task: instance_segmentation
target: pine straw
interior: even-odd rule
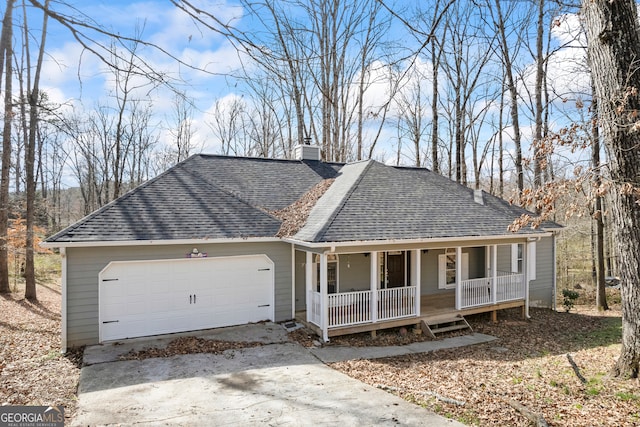
[[[328,343],[320,343],[319,338],[314,332],[306,328],[301,328],[288,333],[289,339],[296,342],[305,347],[310,348],[316,346],[347,346],[356,347],[379,346],[392,346],[405,345],[417,342],[432,341],[432,338],[423,334],[421,330],[416,333],[411,325],[406,327],[401,327],[385,329],[377,331],[376,336],[372,337],[370,332],[366,332],[354,334],[332,337]],[[451,333],[446,336],[461,335],[466,334],[463,332],[458,333]]]
[[[0,405],[64,405],[66,417],[68,421],[76,411],[76,393],[83,350],[69,352],[66,356],[61,354],[61,300],[59,283],[38,286],[37,291],[39,301],[34,304],[23,299],[24,291],[6,295],[0,295]]]
[[[263,346],[262,342],[235,342],[207,339],[196,337],[187,336],[177,338],[171,341],[166,347],[158,348],[149,348],[138,351],[131,351],[119,357],[120,360],[142,360],[150,358],[170,357],[178,355],[204,353],[219,354],[227,350]]]
[[[518,310],[500,312],[498,325],[491,324],[488,314],[468,317],[475,331],[499,337],[499,341],[475,346],[385,359],[352,361],[333,363],[332,367],[364,382],[382,388],[443,415],[450,416],[470,425],[529,426],[530,422],[510,405],[509,401],[522,404],[529,410],[544,417],[550,426],[631,426],[640,424],[640,390],[638,381],[613,378],[607,374],[620,352],[620,308],[603,314],[578,306],[578,312],[564,313],[532,308],[530,321],[521,321]],[[568,362],[567,353],[575,361],[587,383],[582,383]]]
[[[275,237],[286,237],[294,235],[304,226],[311,211],[317,202],[333,183],[334,179],[324,179],[317,184],[299,198],[299,199],[289,206],[281,210],[269,211],[269,213],[282,221],[281,227]]]

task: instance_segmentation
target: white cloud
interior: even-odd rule
[[[556,18],[555,23],[551,30],[555,47],[548,59],[547,80],[552,93],[558,95],[561,100],[581,98],[585,94],[590,93],[590,79],[589,72],[586,66],[586,40],[578,16],[574,14],[568,14]],[[523,84],[529,88],[529,93],[534,94],[536,64],[532,62],[524,71],[523,76],[524,80]]]

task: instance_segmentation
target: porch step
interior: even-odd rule
[[[434,318],[423,318],[420,325],[424,333],[431,336],[433,338],[437,338],[436,334],[459,330],[469,329],[470,332],[474,331],[462,315],[457,315],[455,316],[442,316]]]

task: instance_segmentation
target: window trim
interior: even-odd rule
[[[438,289],[454,289],[457,287],[458,281],[457,277],[452,283],[446,284],[447,270],[452,270],[446,268],[447,260],[447,256],[454,256],[454,267],[453,265],[454,275],[457,270],[457,254],[455,248],[447,248],[444,253],[438,255]],[[461,252],[461,260],[462,264],[461,273],[462,277],[461,280],[467,280],[469,276],[469,252]]]
[[[327,293],[332,294],[339,293],[339,255],[334,253],[326,254],[327,258]],[[315,270],[314,268],[316,279],[316,286],[317,292],[320,292],[320,276],[319,272],[320,266],[320,255],[316,254],[314,258]],[[335,265],[336,280],[335,278],[335,292],[330,292],[329,273],[329,269]]]

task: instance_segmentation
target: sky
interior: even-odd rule
[[[181,65],[175,59],[152,48],[142,48],[141,53],[154,69],[166,73],[180,82],[176,85],[186,91],[195,104],[193,115],[197,130],[196,134],[202,141],[205,151],[215,151],[216,147],[205,138],[210,131],[204,123],[206,116],[216,99],[229,95],[234,90],[223,75],[238,67],[238,56],[235,49],[221,36],[213,32],[196,28],[184,12],[177,10],[168,0],[135,2],[119,0],[103,1],[77,1],[75,15],[83,14],[94,19],[108,31],[131,37],[135,36],[161,47],[173,56],[184,62],[209,72],[204,72]],[[49,23],[49,33],[42,85],[54,102],[90,109],[99,101],[108,99],[113,86],[113,79],[99,59],[81,46],[73,37],[70,31],[52,19]],[[158,90],[151,95],[156,113],[160,116],[173,114],[173,96],[168,90]],[[241,19],[242,11],[238,7],[230,6],[223,0],[206,1],[219,18],[230,21]],[[89,33],[96,40],[107,39],[94,33]],[[147,94],[147,89],[140,92]]]
[[[193,117],[194,138],[203,152],[218,153],[219,146],[208,124],[216,100],[242,96],[235,81],[224,76],[239,67],[240,59],[236,50],[224,37],[210,30],[195,25],[185,13],[179,10],[168,0],[129,1],[121,0],[69,0],[75,3],[76,11],[66,10],[68,14],[90,16],[106,30],[126,36],[135,36],[161,47],[184,63],[208,71],[202,72],[181,64],[173,58],[154,49],[142,49],[140,53],[153,68],[180,79],[182,86],[194,104]],[[43,86],[53,101],[65,105],[67,109],[93,109],[97,103],[108,101],[114,82],[98,59],[74,40],[70,31],[54,21],[50,21]],[[550,61],[550,78],[558,93],[577,91],[585,85],[584,77],[576,73],[572,64],[580,58],[581,50],[575,48],[579,41],[554,54]],[[235,5],[233,0],[194,0],[204,9],[213,12],[220,21],[248,25],[242,9]],[[174,113],[173,96],[168,90],[157,90],[150,95],[159,122],[171,122]],[[580,24],[574,14],[558,21],[552,32],[557,43],[569,41],[568,35],[575,32]],[[386,159],[393,160],[393,146],[385,147],[381,144]],[[162,130],[161,142],[168,144],[172,135],[166,130]],[[523,129],[526,138],[533,133],[533,128],[524,122]],[[534,77],[532,65],[529,73],[525,73],[525,81],[531,84]],[[427,70],[431,64],[419,62],[415,65]],[[390,131],[382,140],[394,138],[394,133]],[[369,99],[381,99],[374,90]],[[101,35],[89,33],[98,40],[105,40]],[[145,97],[147,88],[142,88],[141,92]],[[507,139],[512,136],[505,130]]]

